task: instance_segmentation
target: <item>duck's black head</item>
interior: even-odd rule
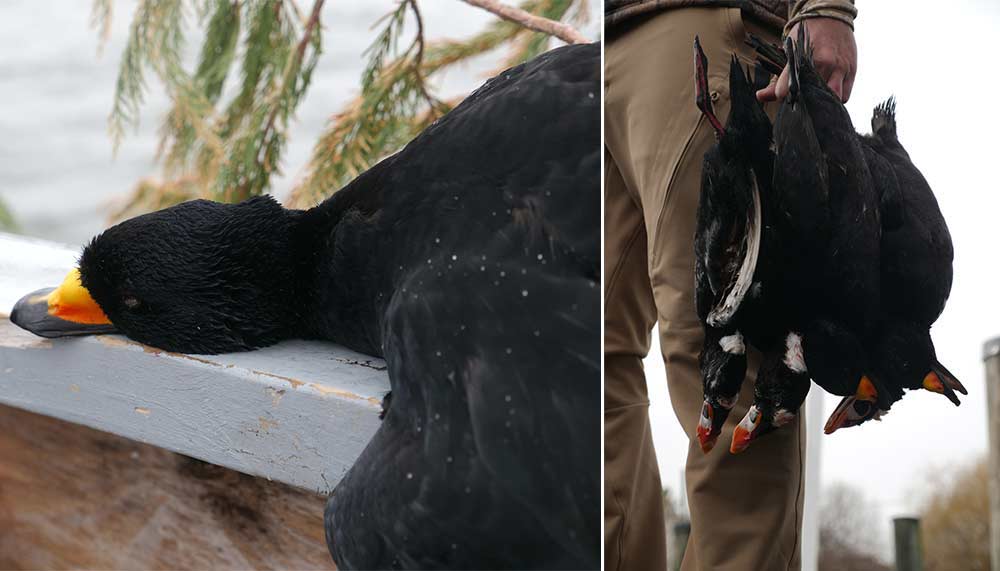
[[[704,385],[705,398],[696,432],[702,451],[707,454],[715,445],[727,418],[736,401],[738,393],[745,377],[747,363],[745,343],[741,334],[735,331],[727,331],[725,336],[721,330],[713,329],[706,332],[706,342],[699,358],[699,365]]]
[[[729,82],[731,108],[726,127],[727,131],[736,130],[740,133],[732,143],[738,145],[745,151],[749,152],[755,164],[767,164],[771,161],[770,150],[772,143],[772,123],[757,100],[755,92],[749,78],[749,69],[746,74],[739,58],[734,54],[731,59]]]
[[[118,331],[140,342],[171,351],[208,354],[246,350],[267,345],[293,335],[292,326],[298,322],[298,279],[294,262],[293,231],[294,212],[285,210],[270,197],[257,197],[235,205],[196,200],[124,221],[100,234],[84,249],[79,262],[79,281],[70,279],[46,297],[46,311],[31,313],[29,296],[19,302],[18,324],[30,330],[44,329],[48,318],[70,323],[57,325],[58,335],[91,333],[85,322],[74,327],[70,300],[85,306],[89,296]]]
[[[800,343],[796,334],[790,334],[786,340],[786,352],[773,351],[765,356],[758,373],[754,391],[754,402],[750,409],[734,430],[730,450],[734,454],[742,452],[755,440],[798,419],[798,412],[808,393],[810,386],[810,379],[802,361]]]
[[[842,323],[819,320],[807,325],[802,343],[803,353],[811,378],[829,393],[844,397],[824,426],[825,433],[830,434],[841,428],[856,426],[878,417],[881,411],[886,411],[895,399],[894,394],[878,375],[874,375],[870,347],[863,343],[861,337]]]
[[[897,399],[902,396],[902,389],[924,389],[944,395],[956,405],[961,404],[955,392],[967,394],[966,388],[937,360],[936,352],[928,327],[912,323],[892,323],[884,328],[875,351],[875,367],[880,377],[897,390]]]

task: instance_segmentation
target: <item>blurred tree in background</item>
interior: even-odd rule
[[[921,514],[921,531],[926,571],[949,571],[953,570],[986,571],[990,569],[990,516],[987,462],[984,458],[971,465],[942,471],[935,470],[936,479],[930,482],[931,492]]]
[[[0,198],[0,231],[9,232],[16,232],[19,230],[18,226],[5,202]]]
[[[820,509],[820,550],[818,567],[820,571],[889,571],[890,567],[881,562],[877,556],[882,546],[880,529],[887,523],[878,512],[873,503],[868,501],[861,490],[847,484],[837,483],[824,489],[823,499]]]
[[[157,159],[162,172],[160,177],[139,182],[126,206],[114,214],[119,219],[198,197],[233,202],[270,191],[272,176],[280,171],[289,125],[306,93],[323,46],[322,0],[314,0],[308,11],[300,8],[295,0],[140,0],[131,22],[129,38],[121,58],[109,128],[116,148],[137,124],[149,74],[163,85],[173,105],[162,121]],[[435,95],[434,80],[452,66],[501,47],[507,50],[504,67],[521,63],[549,49],[553,34],[575,30],[559,21],[577,21],[587,16],[587,0],[524,0],[518,5],[524,20],[495,19],[486,29],[464,40],[426,41],[418,0],[399,0],[395,8],[378,22],[356,98],[334,114],[315,146],[305,175],[288,199],[292,206],[305,207],[324,199],[382,158],[394,152],[461,100],[441,100]],[[191,70],[185,68],[182,56],[191,16],[205,32],[196,62]],[[113,0],[93,0],[93,23],[105,39],[110,31]],[[488,9],[496,0],[463,0]]]

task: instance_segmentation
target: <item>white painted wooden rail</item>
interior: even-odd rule
[[[326,493],[342,478],[379,426],[380,401],[389,388],[384,362],[325,342],[291,341],[253,352],[211,356],[189,356],[153,349],[117,335],[45,340],[19,329],[6,318],[15,302],[26,293],[42,287],[58,285],[76,262],[77,250],[61,245],[0,233],[0,403],[67,420],[151,444],[247,473]]]

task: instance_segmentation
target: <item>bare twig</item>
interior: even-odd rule
[[[407,0],[410,8],[415,18],[417,26],[416,36],[414,41],[417,49],[416,57],[413,64],[413,68],[417,78],[417,87],[425,101],[435,110],[440,109],[442,102],[433,96],[427,91],[423,69],[425,45],[423,21],[421,13],[417,5],[416,0]]]
[[[531,14],[519,8],[507,5],[495,0],[462,0],[468,4],[484,9],[503,19],[513,22],[530,29],[554,36],[569,44],[590,43],[588,39],[581,33],[570,25]]]

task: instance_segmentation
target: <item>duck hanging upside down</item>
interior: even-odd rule
[[[783,51],[751,39],[767,69],[777,71],[789,63],[789,94],[779,110],[774,127],[773,182],[768,192],[762,192],[764,232],[754,280],[761,285],[762,296],[746,298],[735,314],[749,344],[765,353],[755,389],[755,404],[735,429],[731,451],[740,452],[755,438],[790,420],[807,394],[809,377],[828,392],[845,397],[827,422],[826,433],[879,417],[909,389],[928,389],[959,403],[956,393],[966,394],[965,388],[938,360],[928,330],[941,313],[951,288],[953,248],[948,230],[931,189],[897,138],[893,99],[875,108],[871,136],[858,135],[841,100],[828,88],[813,65],[810,45],[803,26],[795,43],[787,37]],[[742,213],[723,212],[704,200],[705,194],[743,196],[745,187],[734,177],[725,188],[715,188],[710,165],[718,150],[708,152],[699,213],[699,231],[721,227]],[[774,351],[773,336],[754,331],[761,321],[777,324],[787,333],[783,359]],[[706,398],[700,427],[721,431]],[[706,346],[701,358],[718,360],[719,351]],[[757,210],[744,200],[743,217]],[[703,369],[707,388],[715,369]],[[696,236],[696,257],[709,250],[700,246]],[[740,166],[738,159],[722,163],[731,168]],[[747,149],[761,147],[746,140],[741,145]],[[741,74],[731,74],[731,82],[743,82]],[[734,113],[739,109],[734,95]]]
[[[172,352],[213,353],[249,350],[292,338],[322,338],[386,359],[392,391],[381,428],[330,497],[325,517],[328,546],[339,568],[598,568],[600,547],[600,253],[600,45],[592,44],[557,49],[493,78],[401,150],[310,211],[287,210],[267,196],[232,205],[197,200],[126,221],[102,233],[84,249],[79,265],[59,288],[29,294],[18,303],[10,319],[22,327],[49,337],[119,331],[131,338]]]

